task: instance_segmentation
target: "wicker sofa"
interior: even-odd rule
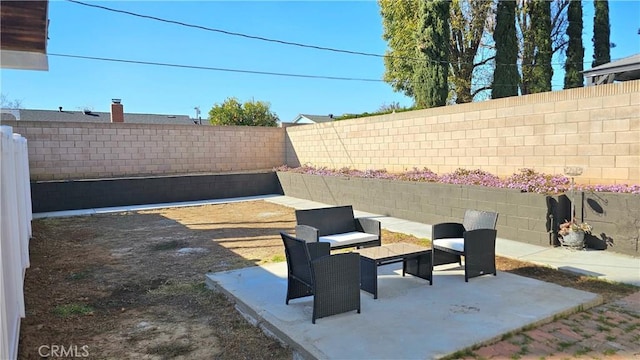
[[[300,210],[295,211],[297,224],[295,228],[296,237],[304,240],[308,242],[325,242],[329,243],[332,250],[354,247],[361,248],[381,245],[381,225],[378,220],[366,218],[355,218],[352,205]]]

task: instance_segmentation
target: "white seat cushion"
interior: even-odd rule
[[[439,239],[433,240],[432,244],[435,246],[443,247],[454,250],[460,252],[464,252],[464,239],[462,238],[448,238],[446,239]]]
[[[376,240],[379,238],[376,235],[362,232],[350,232],[346,233],[336,234],[324,236],[319,237],[319,241],[323,242],[327,242],[331,244],[331,247],[342,246],[354,244],[355,247],[359,243]]]

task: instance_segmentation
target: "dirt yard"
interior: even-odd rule
[[[295,221],[293,209],[262,201],[246,202],[75,217],[43,219],[33,221],[33,237],[30,244],[31,266],[26,272],[25,289],[27,316],[22,320],[19,351],[19,359],[55,358],[62,350],[93,359],[291,359],[292,353],[244,320],[224,296],[205,287],[203,274],[285,260],[279,231],[293,232]],[[638,289],[595,281],[516,261],[499,258],[499,269],[602,294],[607,301],[615,300]],[[383,243],[406,241],[426,245],[427,241],[410,236],[384,232]]]

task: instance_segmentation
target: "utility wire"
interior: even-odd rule
[[[323,79],[330,80],[358,81],[367,82],[383,82],[385,80],[377,79],[342,77],[314,75],[285,73],[271,72],[248,70],[223,68],[202,66],[177,64],[155,62],[134,60],[119,59],[76,55],[50,53],[47,55],[52,56],[102,61],[148,65],[170,67],[193,69],[215,71],[252,74],[278,76],[301,78]]]
[[[263,41],[308,48],[327,51],[357,55],[383,58],[388,56],[378,54],[325,47],[319,46],[286,41],[245,34],[198,25],[195,25],[173,20],[165,19],[153,16],[145,15],[127,11],[116,9],[94,4],[90,4],[75,0],[67,0],[68,2],[113,12],[125,14],[137,17],[149,19],[158,21],[207,31],[216,32],[228,35],[241,37]]]
[[[415,61],[427,61],[433,63],[444,63],[449,64],[449,61],[439,61],[423,58],[417,58],[405,56],[384,55],[372,53],[333,48],[287,41],[240,33],[198,25],[191,24],[179,21],[161,18],[108,7],[100,5],[91,4],[76,0],[66,0],[69,2],[80,5],[99,9],[112,12],[124,14],[136,17],[143,18],[176,25],[234,36],[286,45],[294,46],[332,52],[371,57],[382,58],[401,59]],[[553,63],[550,65],[564,65],[564,63]],[[503,65],[518,66],[518,64],[500,64]],[[456,62],[456,64],[470,64],[468,63]],[[584,65],[592,61],[583,61]]]
[[[71,58],[110,62],[125,63],[143,65],[159,66],[190,69],[214,71],[252,74],[257,75],[280,76],[285,77],[304,78],[330,80],[352,81],[369,82],[388,82],[381,79],[347,77],[329,76],[272,72],[252,70],[236,69],[202,66],[166,63],[137,60],[120,59],[79,55],[63,54],[49,53],[48,56]],[[504,86],[512,84],[494,84],[490,82],[474,83],[475,86]],[[388,83],[400,82],[400,80],[390,81]],[[551,84],[555,86],[560,86],[560,84]]]

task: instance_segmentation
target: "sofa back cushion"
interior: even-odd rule
[[[351,232],[356,231],[353,209],[351,205],[346,206],[342,206],[322,208],[301,210],[295,210],[296,220],[298,225],[307,225],[319,229],[319,236],[323,236]]]

